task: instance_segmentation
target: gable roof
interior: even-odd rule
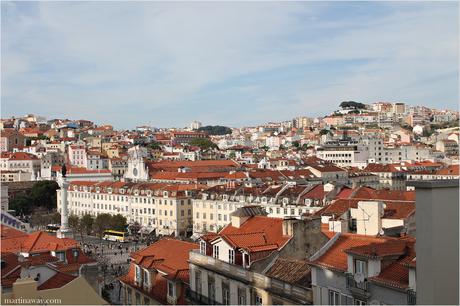
[[[77,276],[72,275],[60,272],[58,272],[36,288],[39,290],[43,290],[59,288],[63,286],[77,278]]]
[[[279,218],[274,218],[263,216],[257,216],[259,215],[251,217],[242,224],[241,224],[239,228],[233,226],[231,223],[219,232],[218,236],[229,242],[233,247],[245,249],[251,252],[274,250],[283,246],[292,236],[283,236],[283,219]]]

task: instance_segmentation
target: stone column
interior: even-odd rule
[[[65,177],[61,177],[58,181],[58,183],[61,188],[61,226],[57,233],[57,237],[60,238],[73,238],[73,234],[71,230],[68,225],[68,207],[67,190],[69,186],[69,182],[67,181]]]

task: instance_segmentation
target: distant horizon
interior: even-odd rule
[[[193,119],[187,124],[183,126],[161,126],[151,125],[139,123],[131,127],[125,128],[116,128],[116,126],[110,123],[104,121],[98,122],[89,118],[83,118],[59,117],[49,117],[39,114],[35,114],[31,113],[20,116],[21,115],[10,116],[7,118],[3,117],[0,119],[16,118],[20,118],[25,117],[29,115],[33,115],[39,117],[45,117],[47,121],[50,120],[71,120],[69,121],[87,120],[93,122],[96,126],[111,125],[116,130],[133,130],[139,127],[146,126],[159,129],[188,128],[193,121],[199,121],[203,126],[218,126],[216,125],[225,126],[231,128],[237,128],[256,127],[262,125],[273,123],[279,123],[284,122],[291,121],[296,118],[301,117],[308,117],[313,119],[325,117],[331,115],[332,112],[317,116],[298,115],[289,119],[273,120],[268,120],[264,122],[260,123],[255,123],[247,125],[231,126],[219,123],[209,123],[203,122],[199,120]],[[375,103],[403,103],[405,102],[392,102],[388,101],[368,102],[364,102],[354,101],[357,102],[362,103],[367,105],[371,105]],[[444,108],[430,107],[431,109],[435,109],[439,111],[448,111],[459,112],[459,110],[450,109]],[[406,106],[415,106],[428,107],[423,105],[414,105],[405,103]],[[335,110],[340,109],[338,104]]]
[[[1,82],[2,118],[21,113],[36,113],[49,118],[83,118],[125,130],[141,125],[186,127],[195,119],[205,124],[238,127],[285,121],[299,116],[314,117],[324,116],[337,109],[341,101],[390,101],[441,109],[459,110],[458,2],[301,2],[213,3],[189,2],[185,3],[143,2],[22,2],[2,1],[2,78]]]

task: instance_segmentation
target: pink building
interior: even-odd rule
[[[68,148],[68,154],[69,162],[70,164],[78,167],[82,167],[86,168],[87,164],[87,158],[86,149],[84,145],[70,145]]]

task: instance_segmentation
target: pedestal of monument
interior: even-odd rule
[[[56,233],[57,238],[69,238],[73,239],[74,236],[72,230],[70,229],[59,229]]]

